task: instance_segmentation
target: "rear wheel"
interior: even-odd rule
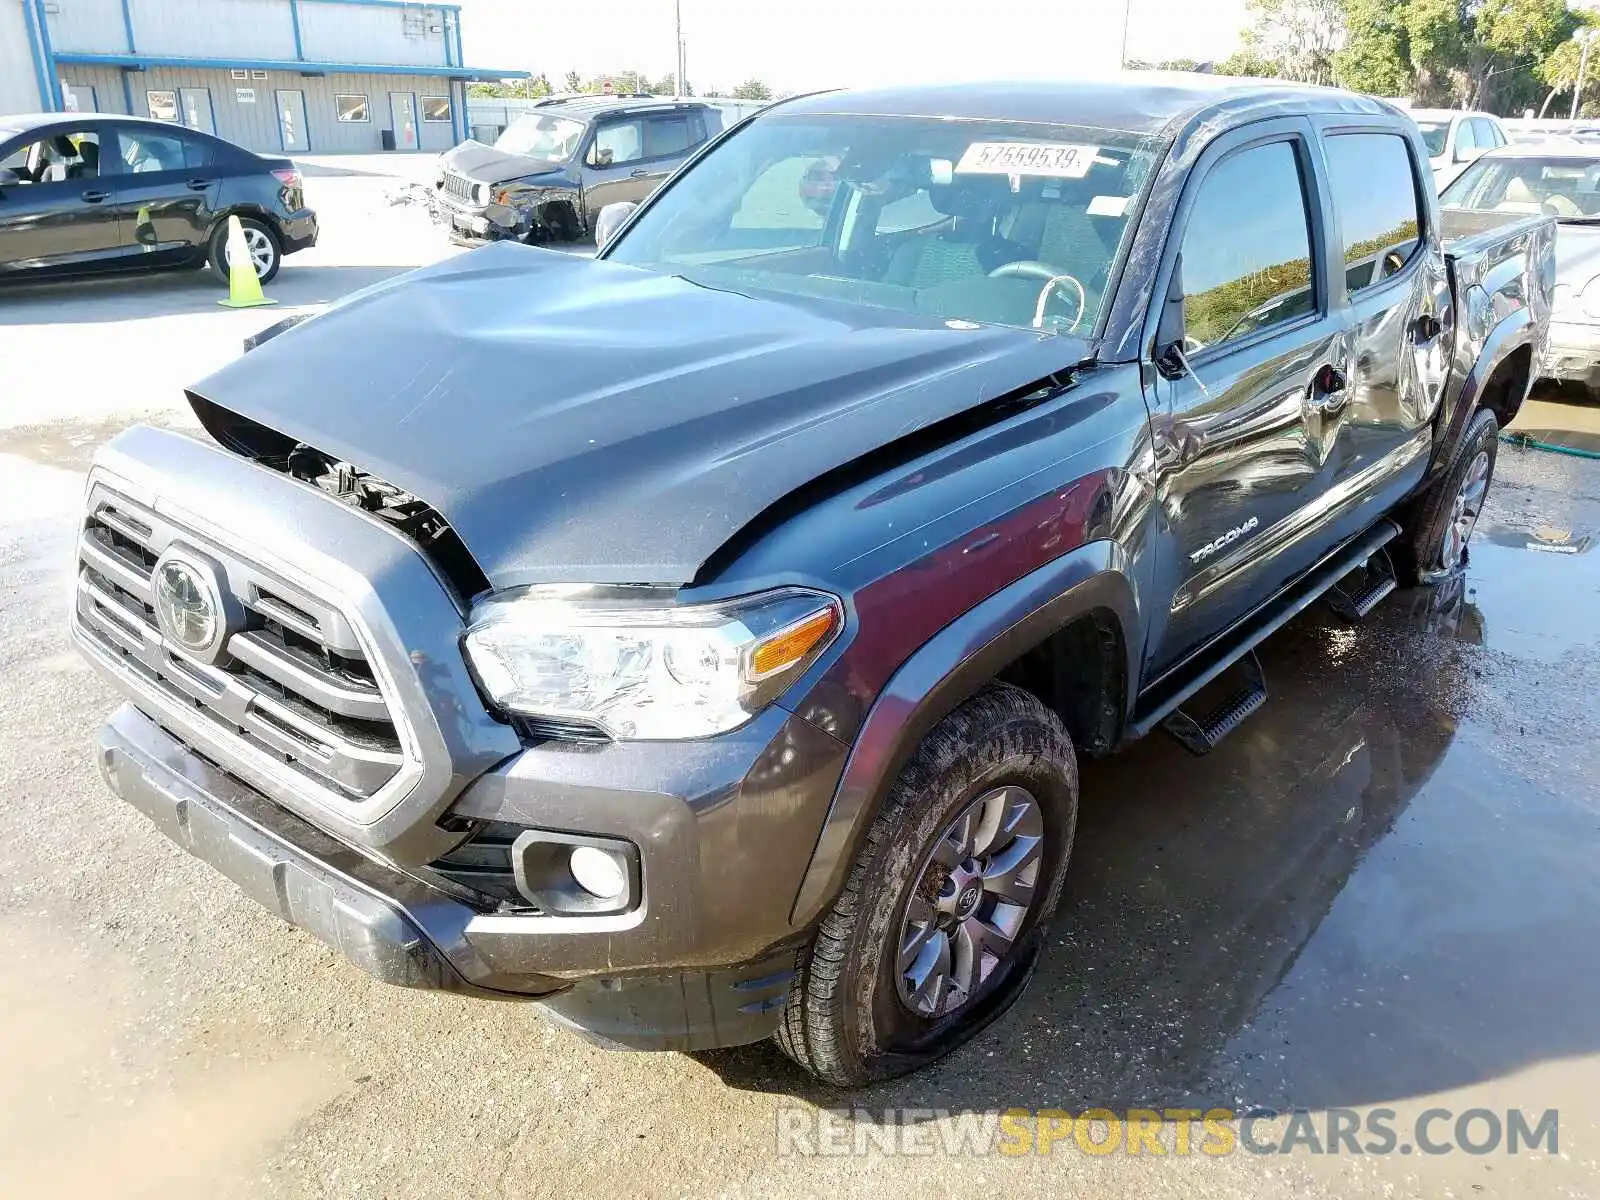
[[[278,273],[282,256],[277,240],[271,229],[257,219],[245,217],[240,219],[247,250],[258,279],[263,283],[269,282]],[[218,224],[211,237],[208,256],[213,272],[225,283],[229,282],[230,264],[227,252],[229,222],[225,220]]]
[[[841,893],[801,960],[776,1041],[785,1054],[815,1076],[841,1087],[908,1073],[959,1047],[1005,1011],[1023,990],[1039,951],[1041,929],[1057,905],[1075,829],[1078,787],[1074,748],[1059,719],[1031,694],[1009,685],[993,685],[953,712],[928,734],[896,782]]]
[[[1484,506],[1492,482],[1497,452],[1499,428],[1495,414],[1482,408],[1473,415],[1456,461],[1416,503],[1397,541],[1397,566],[1407,584],[1438,582],[1464,567],[1468,559],[1468,545]]]

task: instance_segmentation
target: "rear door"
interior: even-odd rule
[[[33,133],[18,135],[0,145],[0,165],[16,173],[20,181],[0,188],[0,273],[69,270],[120,257],[127,250],[118,219],[115,175],[101,163],[103,128],[96,122],[41,135]]]
[[[1449,287],[1443,255],[1426,224],[1432,219],[1421,189],[1429,184],[1426,163],[1414,149],[1412,139],[1391,127],[1346,125],[1331,118],[1319,123],[1333,216],[1333,244],[1342,271],[1335,280],[1333,303],[1344,308],[1349,344],[1344,360],[1345,387],[1324,397],[1309,411],[1307,445],[1325,467],[1331,538],[1352,537],[1381,517],[1422,476],[1431,446],[1431,423],[1438,408],[1448,366]]]
[[[219,165],[214,162],[212,142],[176,129],[153,130],[143,126],[127,126],[116,129],[117,166],[120,171],[118,203],[124,225],[130,230],[138,253],[159,256],[161,260],[194,261],[204,253],[220,197]]]
[[[1150,594],[1172,598],[1168,612],[1151,612],[1146,677],[1160,675],[1267,600],[1325,552],[1324,465],[1308,439],[1308,419],[1322,377],[1345,359],[1342,315],[1331,310],[1325,253],[1328,235],[1320,167],[1309,123],[1298,118],[1258,123],[1222,137],[1202,155],[1185,186],[1157,286],[1164,295],[1176,270],[1182,281],[1183,356],[1150,366],[1157,475],[1157,583]]]

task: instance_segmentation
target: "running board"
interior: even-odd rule
[[[1336,614],[1350,622],[1360,622],[1375,609],[1380,602],[1397,589],[1398,581],[1387,548],[1381,549],[1368,560],[1364,568],[1366,578],[1361,590],[1352,594],[1337,584],[1326,592],[1327,602]]]
[[[1164,692],[1162,686],[1171,682],[1178,669],[1169,671],[1141,695],[1141,707],[1125,729],[1125,742],[1142,737],[1160,725],[1184,703],[1328,591],[1353,570],[1370,560],[1401,532],[1397,524],[1387,518],[1332,555],[1285,590],[1264,610],[1270,614],[1247,626],[1230,628],[1189,659],[1207,664]],[[1260,701],[1231,724],[1230,731],[1259,706]]]
[[[1230,694],[1209,714],[1202,718],[1196,718],[1179,708],[1165,719],[1162,727],[1192,753],[1198,756],[1207,754],[1249,717],[1266,703],[1269,697],[1261,664],[1255,651],[1251,650],[1236,664],[1243,669],[1244,678],[1240,686]]]

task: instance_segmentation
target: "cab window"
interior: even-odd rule
[[[1223,160],[1204,177],[1189,217],[1182,245],[1182,276],[1185,310],[1185,345],[1189,353],[1234,342],[1316,311],[1316,293],[1306,192],[1299,160],[1292,142],[1280,141],[1243,150]],[[1249,220],[1240,220],[1240,197],[1251,197]]]
[[[1334,208],[1341,227],[1347,288],[1352,295],[1401,271],[1419,248],[1419,186],[1405,140],[1391,133],[1334,134],[1324,141]]]

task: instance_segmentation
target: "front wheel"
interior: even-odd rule
[[[264,284],[271,281],[278,272],[282,257],[276,238],[270,229],[258,220],[246,217],[240,219],[246,247],[258,279]],[[230,261],[227,251],[229,221],[223,220],[213,232],[207,255],[213,271],[222,282],[229,283]]]
[[[1436,583],[1461,569],[1467,563],[1469,542],[1487,499],[1496,461],[1499,428],[1496,416],[1484,408],[1473,415],[1455,464],[1439,478],[1417,502],[1398,539],[1396,559],[1405,583]]]
[[[1078,788],[1074,746],[1058,718],[1032,695],[1010,685],[993,685],[953,712],[928,734],[902,772],[873,824],[845,887],[801,959],[776,1040],[785,1054],[815,1076],[838,1086],[856,1086],[916,1070],[968,1041],[1016,1000],[1032,972],[1043,927],[1057,905],[1075,830]]]

